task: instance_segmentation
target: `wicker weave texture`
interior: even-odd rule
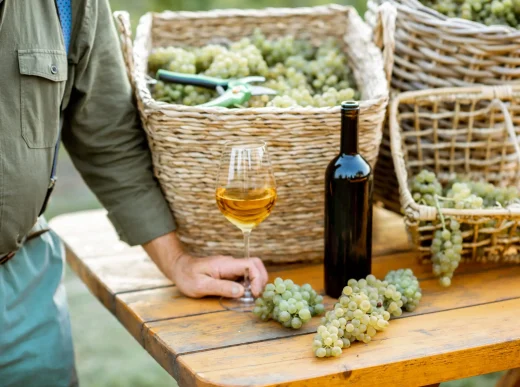
[[[388,0],[384,3],[393,5],[397,11],[394,36],[395,46],[393,69],[391,80],[392,93],[442,87],[469,86],[474,84],[493,85],[520,83],[520,31],[506,26],[488,26],[461,19],[449,18],[423,5],[418,0]],[[375,169],[375,198],[382,201],[386,207],[395,211],[399,211],[397,188],[397,182],[392,161],[388,156],[390,152],[390,141],[386,127],[381,146],[380,156]],[[372,25],[376,24],[376,17],[380,11],[379,5],[384,0],[368,0],[367,22]],[[387,29],[385,33],[392,33],[392,29]]]
[[[140,112],[152,152],[155,173],[176,218],[180,238],[196,255],[220,254],[242,256],[243,244],[239,230],[230,224],[218,210],[215,200],[215,183],[222,144],[227,140],[240,139],[259,139],[267,141],[278,187],[278,199],[271,216],[253,231],[251,242],[251,252],[268,262],[321,261],[323,253],[324,174],[327,163],[339,152],[340,122],[340,108],[262,108],[234,109],[190,107],[154,101],[146,84],[147,58],[152,47],[171,45],[201,45],[218,38],[236,40],[250,35],[257,26],[269,38],[290,34],[309,39],[318,44],[326,37],[335,36],[342,41],[362,97],[359,128],[360,151],[371,164],[375,165],[382,134],[381,130],[388,99],[388,89],[382,53],[373,43],[371,30],[361,19],[353,8],[332,5],[309,8],[252,10],[234,10],[203,12],[168,12],[144,15],[139,23],[131,57],[126,58],[127,67],[135,87]],[[120,22],[123,46],[131,45],[128,29]]]
[[[442,184],[458,173],[476,180],[483,179],[498,186],[520,185],[520,152],[518,148],[518,137],[520,133],[520,86],[485,87],[469,88],[446,88],[402,93],[393,100],[390,109],[390,124],[392,152],[401,194],[401,203],[405,213],[405,220],[412,240],[419,249],[421,261],[429,262],[431,241],[435,230],[440,228],[441,224],[437,208],[416,203],[409,190],[409,179],[425,168],[435,172]],[[520,261],[520,228],[516,228],[520,219],[520,206],[514,205],[507,208],[498,208],[474,210],[441,209],[443,216],[453,218],[461,224],[463,240],[463,261]]]

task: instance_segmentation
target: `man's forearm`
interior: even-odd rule
[[[170,279],[172,279],[173,275],[172,271],[176,261],[185,253],[181,242],[175,232],[171,232],[142,245],[147,253],[164,275]]]

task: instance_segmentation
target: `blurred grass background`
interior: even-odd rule
[[[161,368],[137,343],[116,320],[89,292],[72,271],[68,269],[65,276],[71,314],[77,365],[81,387],[157,387],[176,386],[174,379]],[[110,0],[113,10],[127,10],[130,14],[134,31],[140,16],[149,11],[178,10],[188,10],[192,11],[222,8],[249,8],[310,6],[331,3],[323,0],[147,0]],[[60,154],[59,181],[46,214],[49,219],[60,214],[75,211],[100,208],[100,204],[84,183],[72,165],[67,153],[62,149]],[[485,387],[492,386],[502,373],[495,373],[478,377],[443,383],[442,387]],[[361,15],[365,12],[366,0],[337,1],[337,3],[354,6]]]

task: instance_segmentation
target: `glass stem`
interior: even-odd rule
[[[244,256],[247,260],[248,259],[250,258],[249,251],[249,241],[251,233],[251,230],[245,230],[247,231],[243,231],[244,243]],[[250,285],[249,270],[247,267],[244,274],[244,286],[246,290],[246,291],[250,289]]]

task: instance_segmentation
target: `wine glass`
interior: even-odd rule
[[[220,210],[228,220],[242,231],[244,242],[244,258],[249,259],[249,240],[252,230],[270,215],[276,200],[276,185],[270,162],[266,143],[263,141],[237,140],[225,142],[222,152],[216,187],[216,201]],[[243,284],[245,291],[242,297],[234,299],[221,299],[221,303],[227,310],[250,311],[254,308],[254,299],[251,291],[249,274],[247,268],[244,274]]]

